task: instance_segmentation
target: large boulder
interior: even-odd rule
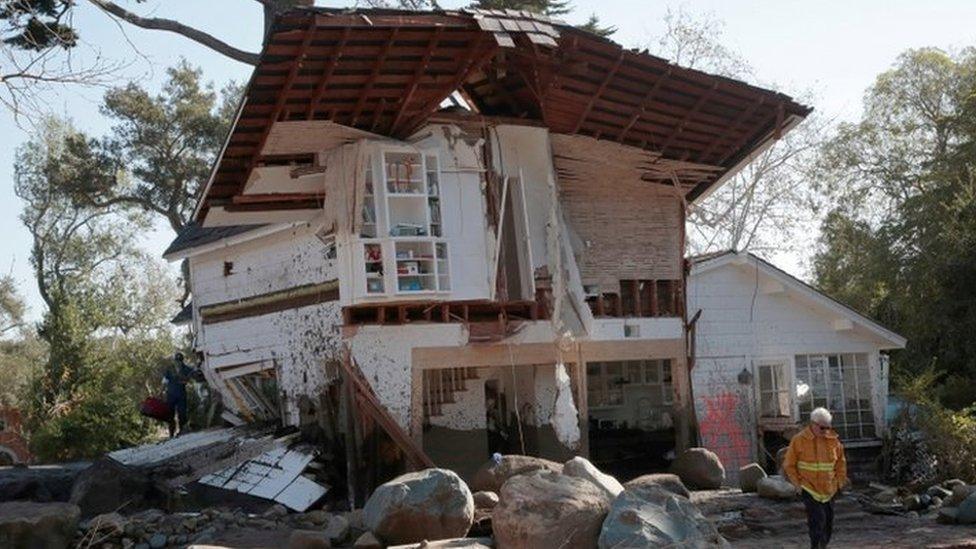
[[[498,493],[502,485],[511,477],[525,474],[540,470],[561,473],[563,466],[559,463],[536,457],[521,455],[503,455],[499,461],[491,460],[482,465],[472,478],[471,489],[475,491],[490,491]]]
[[[944,503],[948,506],[958,506],[967,498],[976,492],[976,485],[957,485],[953,487],[951,497]]]
[[[789,448],[788,447],[783,447],[778,450],[775,457],[776,465],[776,472],[781,475],[784,474],[783,465],[785,461],[785,457],[787,453]]]
[[[514,476],[504,484],[500,492],[500,501],[492,515],[492,528],[495,539],[500,549],[531,549],[542,547],[586,548],[595,546],[603,523],[610,506],[610,499],[606,492],[587,480],[546,471],[541,471],[530,474]]]
[[[63,549],[69,546],[76,533],[81,513],[76,505],[65,503],[0,502],[0,547],[14,549]]]
[[[757,490],[757,485],[760,480],[767,477],[766,473],[760,465],[756,463],[751,463],[740,468],[738,476],[741,491],[745,493],[754,492]]]
[[[152,499],[153,491],[151,481],[145,474],[104,457],[79,474],[72,488],[69,501],[79,507],[84,517],[89,517],[100,514],[112,512],[122,508],[130,511],[142,508]]]
[[[378,487],[367,501],[363,510],[365,526],[387,545],[414,543],[419,541],[464,537],[467,533],[474,518],[474,505],[472,495],[468,487],[454,471],[434,468],[402,475]]]
[[[387,548],[389,549],[491,549],[493,545],[491,538],[460,538],[458,539],[453,539],[424,542],[417,544],[410,544]]]
[[[678,455],[671,466],[671,471],[679,476],[684,484],[694,489],[715,489],[720,488],[725,478],[725,470],[720,460],[716,454],[705,448],[691,448]]]
[[[605,492],[611,500],[619,495],[624,491],[624,487],[615,477],[603,473],[588,460],[582,457],[578,456],[566,462],[563,466],[563,474],[577,478],[581,478],[590,482]]]
[[[28,500],[37,502],[60,501],[65,502],[69,499],[72,487],[78,475],[91,464],[83,462],[56,465],[0,467],[0,501]]]
[[[976,493],[973,493],[966,498],[958,507],[957,518],[957,522],[961,524],[976,524]]]
[[[647,486],[657,486],[677,495],[687,498],[691,497],[689,490],[685,486],[677,475],[668,473],[656,473],[641,476],[631,480],[624,484],[624,488],[628,489]]]
[[[684,548],[725,547],[727,543],[714,525],[705,518],[696,506],[687,499],[676,495],[656,486],[629,488],[613,501],[609,514],[603,524],[598,543],[600,549],[631,547],[655,547]]]
[[[784,478],[778,475],[774,475],[759,480],[757,484],[757,492],[760,497],[771,499],[791,500],[797,498],[797,492],[795,486]]]

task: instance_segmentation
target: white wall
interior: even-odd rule
[[[835,329],[836,314],[760,274],[754,262],[730,263],[702,272],[695,268],[688,280],[688,317],[702,311],[696,326],[696,361],[692,373],[696,412],[704,442],[726,458],[726,469],[731,470],[753,459],[756,442],[756,361],[769,358],[783,358],[793,369],[795,354],[866,353],[869,358],[870,372],[873,385],[872,400],[878,431],[883,428],[882,418],[887,382],[879,365],[878,356],[881,348],[891,347],[860,325],[846,331]],[[752,385],[742,385],[737,377],[745,369],[753,374]],[[751,447],[747,456],[742,449],[747,443]]]

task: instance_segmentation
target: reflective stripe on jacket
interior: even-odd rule
[[[800,487],[818,501],[823,502],[829,501],[836,493],[840,487],[847,483],[847,467],[843,447],[836,433],[831,431],[818,438],[808,426],[792,438],[783,463],[783,470],[793,484]]]

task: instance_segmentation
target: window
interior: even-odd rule
[[[671,361],[668,359],[655,360],[612,362],[595,362],[587,364],[588,405],[593,408],[622,406],[627,403],[626,388],[631,386],[651,389],[651,404],[657,406],[671,405],[673,401],[673,391],[671,381]]]
[[[843,440],[872,439],[877,437],[872,407],[870,370],[866,353],[815,355],[797,355],[796,360],[796,379],[797,399],[801,418],[806,418],[815,407],[827,407],[833,415],[833,426]]]
[[[759,379],[759,391],[760,417],[767,418],[787,418],[792,417],[791,404],[791,394],[789,382],[787,376],[787,365],[782,362],[771,362],[769,363],[760,363],[758,367]]]

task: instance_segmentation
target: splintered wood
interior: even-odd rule
[[[669,184],[660,184],[643,180],[649,174],[662,175],[665,165],[673,165],[655,154],[635,148],[585,137],[552,135],[553,151],[561,201],[568,221],[582,241],[577,252],[583,286],[596,286],[597,294],[619,292],[621,280],[679,280],[682,276],[682,244],[680,236],[684,218],[682,195],[692,187],[683,185],[680,190]],[[687,170],[709,169],[687,164]]]

